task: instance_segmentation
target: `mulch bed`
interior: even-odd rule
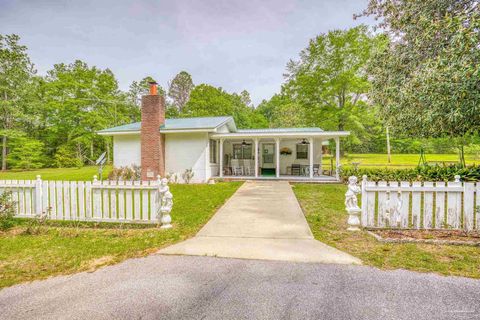
[[[417,243],[450,244],[455,245],[461,245],[480,246],[480,232],[468,232],[461,230],[398,230],[377,229],[367,231],[378,240],[383,242],[394,243],[406,243],[410,242]]]

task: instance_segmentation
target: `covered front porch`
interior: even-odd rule
[[[264,132],[243,132],[219,134],[212,134],[213,143],[217,145],[218,164],[217,169],[212,171],[213,177],[236,179],[263,179],[268,180],[273,179],[301,181],[339,181],[340,155],[340,137],[348,135],[348,132],[307,132],[303,133],[297,132],[293,133],[289,132],[268,132]],[[335,155],[327,154],[330,139],[335,145]]]

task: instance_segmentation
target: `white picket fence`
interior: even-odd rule
[[[370,181],[364,176],[362,181],[361,214],[361,223],[362,227],[381,228],[405,228],[428,229],[461,229],[469,231],[474,230],[480,230],[480,183],[466,182],[462,183],[457,175],[454,182],[412,182],[376,182]]]
[[[0,180],[0,194],[4,192],[11,192],[16,205],[16,216],[29,218],[46,212],[49,219],[56,220],[115,222],[158,223],[156,213],[156,203],[158,195],[158,186],[161,180],[151,181],[106,181],[100,182],[95,177],[93,181],[43,181],[39,175],[36,180]]]

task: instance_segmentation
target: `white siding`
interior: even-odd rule
[[[114,136],[114,167],[129,166],[133,164],[140,165],[141,163],[141,153],[140,134],[134,134],[130,135],[120,135]]]
[[[217,128],[216,132],[219,133],[226,133],[230,132],[230,131],[227,124],[226,124],[224,125],[223,125]]]
[[[180,181],[182,181],[181,177],[185,170],[190,168],[194,170],[194,176],[192,182],[205,182],[210,176],[208,171],[207,173],[207,163],[209,155],[208,150],[208,135],[205,133],[171,133],[166,135],[166,145],[165,149],[166,173],[176,173],[178,176]]]

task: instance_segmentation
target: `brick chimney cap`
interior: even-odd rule
[[[151,85],[156,85],[159,84],[155,81],[149,81],[148,83]]]

